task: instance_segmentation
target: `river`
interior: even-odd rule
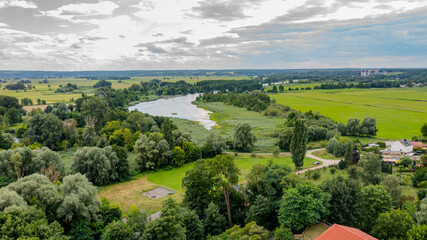
[[[191,103],[196,100],[196,99],[199,94],[190,94],[183,96],[179,96],[156,100],[157,101],[142,102],[133,106],[129,107],[129,111],[135,110],[155,116],[174,117],[198,122],[200,124],[208,130],[217,125],[216,122],[211,120],[210,117],[211,112],[201,108],[199,108],[195,105]]]

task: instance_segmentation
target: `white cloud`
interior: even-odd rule
[[[22,0],[2,0],[0,3],[0,8],[11,7],[25,8],[32,9],[36,9],[37,7],[37,6],[34,2]]]
[[[343,60],[337,61],[321,59],[312,56],[313,51],[331,48],[334,42],[325,41],[327,31],[340,27],[356,27],[376,19],[388,19],[427,6],[426,0],[389,1],[381,0],[360,0],[356,1],[336,0],[319,1],[315,0],[148,0],[103,1],[86,3],[86,1],[69,0],[65,1],[55,0],[54,6],[34,0],[43,11],[36,10],[40,18],[52,17],[58,24],[44,34],[32,34],[16,30],[13,19],[0,19],[5,23],[0,23],[0,47],[3,51],[3,56],[9,52],[16,56],[30,56],[44,63],[54,60],[55,64],[63,63],[73,70],[76,65],[82,64],[90,67],[107,66],[111,68],[193,68],[244,67],[268,67],[307,66],[332,66],[338,64],[348,64]],[[426,43],[415,34],[423,29],[413,29],[409,27],[399,29],[402,41]],[[13,7],[37,8],[36,3],[20,0],[0,0],[0,8]],[[355,51],[349,44],[346,50],[349,59]],[[348,34],[355,45],[364,43],[355,42],[361,37]],[[37,25],[33,30],[25,29],[33,33],[37,33]],[[338,49],[335,54],[339,54],[344,49]],[[249,64],[250,60],[259,62]],[[61,2],[68,3],[60,7]],[[408,21],[409,26],[415,23]]]
[[[120,6],[115,3],[111,1],[103,1],[96,3],[91,3],[71,4],[62,6],[55,10],[46,11],[44,14],[47,16],[55,17],[75,22],[84,22],[84,20],[78,20],[78,16],[79,17],[87,16],[92,17],[103,15],[110,15]]]

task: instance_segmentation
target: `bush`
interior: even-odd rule
[[[255,158],[256,156],[255,152],[254,154],[253,152],[251,155],[251,158]]]
[[[320,178],[321,176],[321,172],[319,170],[315,170],[314,172],[313,170],[312,177],[315,181],[316,180]]]
[[[334,174],[335,173],[337,169],[334,167],[330,168],[331,175],[332,174]]]
[[[276,157],[278,157],[280,153],[280,149],[277,145],[276,147],[274,147],[273,151],[273,155]]]
[[[348,162],[344,160],[340,160],[338,164],[338,168],[341,170],[343,170],[347,168],[348,166]]]

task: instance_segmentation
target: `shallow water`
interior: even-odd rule
[[[142,102],[136,105],[129,107],[129,111],[137,110],[141,112],[149,114],[155,116],[174,117],[198,122],[207,129],[211,129],[212,127],[217,125],[215,121],[210,120],[210,114],[211,112],[204,109],[198,107],[192,103],[197,97],[200,94],[189,94],[189,95],[173,97],[164,99],[160,99],[155,101],[146,102]]]

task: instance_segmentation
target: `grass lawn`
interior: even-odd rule
[[[348,177],[348,173],[344,170],[337,169],[335,173],[333,175],[330,171],[330,169],[329,167],[325,167],[320,169],[321,176],[318,180],[310,179],[310,181],[317,185],[319,185],[323,182],[332,178],[335,177],[339,176]]]
[[[270,94],[271,97],[276,99],[277,103],[282,104],[303,112],[311,110],[318,111],[323,115],[330,117],[336,121],[345,123],[350,118],[358,118],[362,120],[368,116],[377,118],[378,138],[384,138],[391,139],[410,138],[415,135],[419,135],[421,127],[427,118],[427,88],[423,87],[421,88],[406,88],[398,89],[394,88],[384,89],[345,89],[323,90],[296,91],[274,94]]]
[[[317,224],[307,228],[303,233],[303,240],[314,240],[319,236],[330,227],[322,223],[319,223]]]
[[[127,182],[114,184],[100,188],[99,191],[100,197],[104,197],[117,203],[126,211],[132,205],[138,206],[146,210],[150,213],[158,212],[161,208],[161,202],[166,198],[158,199],[150,199],[140,194],[144,192],[155,188],[161,186],[176,192],[172,197],[179,202],[183,199],[183,191],[181,185],[182,178],[185,176],[185,172],[194,167],[194,163],[188,163],[181,167],[168,170],[161,170],[157,172],[146,174],[142,174]],[[270,160],[277,164],[284,165],[291,167],[294,169],[291,157],[287,156],[280,156],[276,158],[271,155],[264,156],[258,155],[257,157],[253,158],[247,155],[240,155],[234,159],[241,171],[239,182],[243,182],[246,180],[246,176],[255,164],[267,164]],[[304,168],[311,167],[316,160],[309,158],[305,158]]]
[[[325,150],[321,150],[319,151],[315,151],[312,153],[313,155],[324,159],[339,160],[343,159],[343,157],[337,157],[334,155],[330,153],[329,153]]]
[[[74,154],[77,150],[76,148],[70,148],[65,151],[58,152],[60,155],[65,165],[65,169],[67,173],[71,172],[72,158]]]

